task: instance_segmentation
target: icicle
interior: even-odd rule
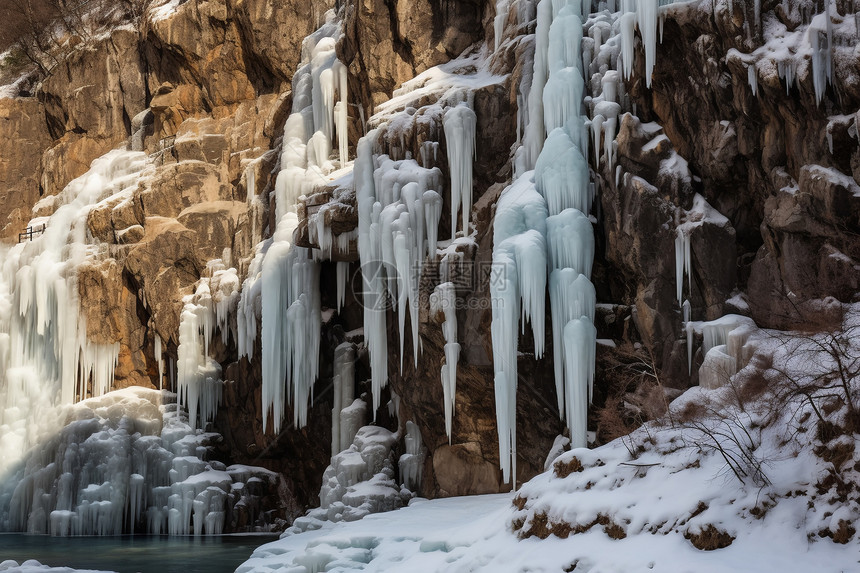
[[[459,358],[460,348],[457,337],[457,328],[456,307],[457,301],[454,284],[450,282],[446,282],[437,286],[431,298],[431,312],[443,312],[445,319],[442,326],[443,334],[445,341],[444,351],[445,355],[445,363],[442,367],[441,372],[445,417],[445,423],[446,433],[451,444],[452,428],[452,421],[454,410],[456,394],[457,363]]]
[[[621,32],[621,51],[623,79],[628,81],[632,75],[633,68],[634,48],[635,37],[634,34],[634,29],[636,21],[636,13],[628,12],[621,15],[619,21]]]
[[[445,112],[443,123],[446,139],[449,168],[451,175],[451,238],[456,236],[457,211],[462,209],[462,230],[465,237],[469,234],[469,221],[472,204],[472,177],[475,148],[477,119],[475,113],[467,103],[463,102]]]
[[[496,15],[494,19],[494,51],[497,52],[504,32],[505,23],[508,17],[509,4],[509,0],[497,0],[496,7]]]
[[[596,329],[587,316],[567,322],[564,328],[563,342],[565,350],[565,374],[566,420],[571,433],[571,447],[575,448],[587,446],[586,432],[587,408],[592,396],[596,347]]]
[[[675,248],[675,261],[676,293],[679,306],[682,305],[683,280],[685,274],[692,291],[691,263],[690,237],[687,232],[683,227],[678,227],[676,231]]]
[[[601,140],[603,125],[605,121],[604,115],[596,114],[591,121],[591,125],[593,141],[592,147],[594,155],[594,170],[599,170],[601,151]]]
[[[348,68],[337,59],[332,65],[332,71],[335,76],[337,85],[337,90],[341,100],[334,106],[335,124],[338,140],[340,166],[342,167],[346,165],[348,158]]]
[[[683,302],[683,319],[686,336],[688,367],[688,374],[691,374],[692,356],[694,329],[691,320],[691,305],[688,299]]]
[[[549,283],[551,304],[551,316],[554,341],[561,341],[564,337],[564,328],[572,320],[585,317],[593,321],[595,312],[596,296],[594,285],[583,275],[570,268],[552,270]],[[569,426],[575,421],[566,417],[564,405],[567,400],[567,392],[566,373],[564,369],[566,350],[566,345],[556,343],[554,354],[554,369],[559,412],[563,414]]]
[[[811,56],[813,81],[817,105],[821,101],[828,83],[832,83],[832,47],[833,43],[832,24],[830,13],[830,0],[826,0],[824,13],[814,17],[808,29],[808,38],[812,52]]]
[[[331,141],[333,133],[333,124],[332,120],[334,104],[335,77],[332,69],[335,59],[335,39],[331,37],[326,37],[319,40],[314,49],[311,61],[312,89],[312,105],[314,130],[322,132],[327,140]]]
[[[535,35],[535,45],[534,68],[531,87],[528,97],[528,120],[526,124],[523,143],[524,151],[522,172],[533,169],[542,148],[546,133],[546,129],[544,125],[544,90],[549,74],[547,58],[550,26],[552,21],[552,0],[540,0],[537,9],[537,25]],[[518,170],[518,177],[522,176]]]
[[[750,63],[747,69],[748,73],[748,82],[753,96],[757,96],[757,73],[755,63]]]
[[[346,290],[349,268],[349,263],[341,261],[336,264],[337,295],[337,312],[340,313],[344,305]]]
[[[162,381],[164,380],[164,355],[161,350],[161,337],[156,332],[153,336],[152,347],[152,352],[155,357],[155,363],[158,364],[158,389],[161,390]]]
[[[404,438],[406,452],[399,459],[399,467],[401,478],[405,487],[411,491],[418,492],[422,482],[424,459],[423,443],[419,428],[411,420],[406,422],[406,434]]]
[[[409,245],[411,238],[408,233],[409,229],[401,230],[394,230],[395,267],[401,282],[398,287],[397,306],[400,341],[400,370],[402,374],[404,349],[406,308],[413,288],[412,280],[412,260]],[[413,339],[413,345],[417,345],[417,340]]]
[[[657,18],[659,6],[658,0],[638,0],[638,24],[645,53],[645,73],[646,87],[651,88],[651,80],[656,58],[657,28]],[[629,78],[629,74],[625,77]]]
[[[516,476],[516,447],[515,442],[516,420],[517,357],[517,329],[519,298],[515,258],[508,253],[507,249],[495,247],[493,257],[495,276],[490,285],[493,316],[491,327],[493,354],[497,432],[499,440],[500,463],[504,483],[510,483],[512,473]]]
[[[334,358],[334,404],[332,412],[332,456],[348,448],[353,440],[358,427],[353,422],[355,417],[352,412],[346,409],[353,407],[355,349],[352,343],[347,342],[336,347]]]
[[[438,229],[443,203],[442,197],[433,190],[424,191],[423,198],[425,221],[425,227],[427,235],[427,255],[435,259],[438,239]]]

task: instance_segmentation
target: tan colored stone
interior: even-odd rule
[[[199,278],[203,268],[195,248],[196,234],[174,219],[161,217],[147,217],[144,227],[145,235],[128,253],[125,266],[139,289],[138,297],[145,308],[151,312],[154,326],[163,339],[178,342],[179,315],[182,307],[182,296],[189,293],[190,288]]]
[[[166,165],[159,169],[156,175],[137,190],[136,198],[142,206],[143,212],[146,217],[154,216],[175,218],[186,208],[205,202],[214,201],[232,200],[232,190],[230,186],[221,182],[219,169],[211,164],[199,161],[186,161],[181,163]]]
[[[481,444],[476,442],[469,442],[464,444],[446,445],[441,446],[434,451],[433,458],[433,467],[436,480],[442,497],[472,494],[481,494],[496,493],[500,491],[500,471],[494,464],[483,458]]]
[[[239,216],[247,210],[244,202],[218,201],[212,201],[189,207],[183,210],[177,218],[182,225],[195,232],[195,245],[199,260],[204,262],[212,259],[221,258],[225,249],[232,247]]]
[[[143,349],[146,327],[137,320],[137,299],[122,276],[122,268],[113,258],[90,262],[78,267],[78,288],[81,304],[81,312],[87,326],[87,337],[91,342],[102,344],[121,343],[117,366],[115,370],[115,389],[135,385],[152,386],[147,373],[147,364]]]
[[[46,128],[44,108],[35,98],[1,98],[0,103],[0,238],[14,241],[29,219],[29,210],[40,196],[39,160],[50,141]]]

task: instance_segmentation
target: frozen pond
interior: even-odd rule
[[[156,537],[142,536],[57,538],[39,535],[11,534],[0,534],[0,563],[10,558],[21,563],[28,559],[35,559],[45,565],[70,567],[78,569],[92,569],[125,573],[166,573],[170,572],[193,573],[210,573],[233,572],[242,562],[246,561],[258,546],[278,538],[273,535],[244,535],[196,538],[190,537]]]

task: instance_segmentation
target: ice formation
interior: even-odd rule
[[[268,428],[269,418],[276,433],[283,423],[287,396],[293,407],[293,420],[297,427],[305,426],[314,383],[318,375],[321,314],[319,294],[319,267],[309,250],[291,245],[298,222],[296,203],[301,197],[326,180],[325,175],[335,169],[330,157],[334,132],[339,136],[340,165],[347,161],[347,91],[345,66],[337,60],[335,53],[336,38],[341,32],[341,24],[330,10],[323,26],[303,40],[302,61],[293,78],[293,109],[285,124],[279,172],[275,183],[275,204],[276,226],[272,239],[263,246],[261,260],[251,266],[238,303],[238,341],[240,354],[252,356],[257,327],[257,314],[262,317],[263,425]],[[335,106],[335,93],[339,94],[341,100]]]
[[[425,168],[413,159],[393,160],[387,155],[379,155],[374,146],[379,133],[375,128],[358,142],[354,171],[354,178],[359,214],[358,246],[361,263],[363,287],[364,328],[371,362],[372,409],[374,414],[379,407],[381,392],[387,383],[388,372],[387,327],[386,313],[389,302],[396,304],[400,342],[400,362],[402,367],[405,346],[406,316],[410,317],[413,361],[417,365],[420,343],[418,339],[418,288],[424,260],[427,256],[435,257],[442,203],[440,192],[442,188],[442,172],[437,168]],[[471,182],[471,165],[469,161],[468,178]]]
[[[498,51],[504,31],[505,23],[508,17],[508,13],[510,6],[509,0],[498,0],[496,6],[496,15],[494,19],[494,50]]]
[[[406,422],[406,434],[404,438],[406,452],[399,457],[398,463],[401,480],[405,488],[413,492],[417,492],[422,482],[423,469],[425,457],[422,438],[418,426],[410,420]]]
[[[699,384],[706,388],[715,388],[723,385],[733,375],[748,364],[757,346],[750,338],[756,328],[754,321],[748,317],[730,314],[712,321],[695,323],[689,321],[686,326],[688,341],[688,352],[691,353],[693,332],[701,332],[703,339],[702,351],[704,360],[699,372]]]
[[[571,434],[571,444],[574,449],[587,446],[586,427],[587,409],[592,397],[597,331],[589,317],[583,316],[566,323],[563,334],[565,387],[564,395],[565,401],[565,418]]]
[[[337,297],[336,303],[338,312],[342,311],[346,295],[346,289],[348,281],[349,263],[341,261],[336,264]]]
[[[12,475],[0,487],[0,530],[65,536],[74,535],[115,535],[138,532],[175,535],[218,535],[233,519],[230,508],[245,502],[248,492],[243,485],[259,476],[271,481],[278,478],[264,469],[241,466],[226,467],[216,461],[206,461],[210,443],[217,435],[192,429],[177,404],[163,403],[169,394],[140,387],[130,387],[57,409],[52,415],[72,421],[25,454],[23,463],[5,466]]]
[[[828,83],[832,82],[833,65],[832,58],[833,32],[830,11],[830,0],[825,2],[825,11],[821,14],[816,15],[808,27],[808,36],[811,52],[813,84],[816,98],[816,103],[820,103]]]
[[[332,428],[332,452],[333,456],[349,447],[353,440],[357,431],[364,423],[364,403],[360,401],[358,405],[354,405],[354,373],[355,349],[352,343],[346,342],[335,348],[334,362]]]
[[[685,275],[692,291],[691,272],[691,254],[689,229],[684,227],[679,227],[676,229],[675,248],[675,265],[676,293],[679,306],[682,306],[683,296],[683,284]]]
[[[350,446],[332,457],[331,463],[324,472],[320,494],[320,507],[309,511],[307,515],[297,518],[283,536],[321,528],[324,522],[355,521],[369,514],[393,510],[403,506],[411,495],[408,491],[402,491],[394,480],[394,458],[392,449],[399,438],[398,434],[377,426],[364,426],[359,429]],[[415,442],[408,443],[407,447],[414,447]]]
[[[583,212],[574,208],[568,208],[558,214],[547,217],[547,233],[548,251],[550,268],[555,269],[570,268],[590,279],[594,255],[594,235],[591,222]]]
[[[444,347],[445,361],[441,369],[441,375],[445,415],[445,423],[446,433],[450,442],[452,434],[452,424],[456,395],[456,388],[457,366],[461,348],[457,338],[457,327],[456,306],[457,302],[455,286],[452,282],[445,282],[437,286],[431,298],[431,312],[443,312],[444,320],[442,327],[445,343]]]
[[[594,234],[588,215],[593,200],[587,160],[590,139],[594,140],[595,155],[599,158],[600,137],[606,124],[606,137],[613,138],[618,109],[614,76],[605,83],[589,136],[582,113],[585,84],[583,72],[589,68],[592,52],[583,52],[583,20],[589,9],[580,2],[543,0],[538,4],[534,65],[522,153],[518,155],[517,178],[498,200],[494,224],[493,255],[496,279],[490,284],[493,309],[492,331],[497,420],[501,466],[505,483],[516,473],[516,453],[517,321],[531,321],[536,357],[542,356],[544,345],[544,296],[548,274],[554,347],[554,361],[559,412],[568,426],[574,446],[586,446],[586,413],[591,394],[597,333],[593,323],[596,293],[589,279],[594,253]]]
[[[451,238],[456,237],[456,226],[458,209],[462,214],[462,229],[464,237],[469,235],[469,221],[472,204],[472,172],[474,158],[477,120],[476,115],[468,103],[463,102],[445,112],[443,123],[446,140],[449,168],[451,176]]]
[[[590,210],[591,200],[589,189],[589,175],[587,163],[581,148],[571,137],[566,129],[560,127],[553,131],[547,139],[535,167],[535,183],[538,190],[546,199],[550,215],[556,215],[569,208],[573,208],[587,214]]]
[[[163,342],[159,334],[155,333],[153,335],[153,354],[156,360],[158,367],[158,377],[157,386],[160,391],[162,389],[164,376],[164,356],[162,348]]]
[[[0,278],[0,415],[0,464],[8,468],[43,435],[52,431],[55,421],[51,414],[53,407],[108,392],[113,382],[113,373],[120,343],[96,344],[88,341],[86,323],[79,314],[76,266],[98,262],[98,249],[87,241],[86,215],[99,201],[130,196],[148,165],[146,154],[116,149],[94,161],[89,171],[71,182],[57,195],[43,198],[40,207],[54,207],[53,215],[36,222],[45,225],[45,231],[30,241],[3,248]]]
[[[639,0],[635,2],[624,0],[622,4],[625,12],[620,19],[622,55],[624,78],[629,79],[632,74],[634,51],[634,25],[639,29],[645,53],[645,75],[646,87],[651,87],[651,78],[656,58],[656,46],[658,38],[657,32],[660,0]]]
[[[89,172],[69,184],[60,194],[42,200],[53,203],[54,214],[45,220],[46,231],[34,240],[5,250],[0,278],[0,381],[0,460],[10,474],[0,489],[0,529],[59,535],[113,535],[143,531],[174,534],[221,534],[228,511],[228,497],[235,503],[241,490],[219,464],[203,462],[209,435],[193,428],[213,418],[220,394],[220,367],[208,357],[208,345],[219,326],[223,337],[230,337],[226,311],[235,299],[238,282],[234,269],[212,268],[213,277],[200,282],[196,293],[187,299],[181,321],[178,373],[181,404],[189,406],[190,422],[177,404],[162,405],[162,392],[136,387],[109,393],[120,344],[96,345],[86,340],[86,324],[78,315],[76,266],[98,263],[99,249],[87,242],[86,221],[89,210],[102,201],[130,198],[140,179],[148,174],[146,155],[117,149],[94,161]],[[153,349],[162,383],[165,373],[162,338],[153,331]],[[168,366],[168,378],[173,379],[172,361]],[[73,400],[90,398],[73,406]]]
[[[216,317],[208,282],[204,279],[200,281],[195,294],[185,297],[183,310],[180,316],[179,334],[177,384],[178,404],[187,408],[189,416],[189,423],[192,428],[203,427],[214,419],[222,395],[221,367],[215,360],[209,357],[209,345],[215,333]]]

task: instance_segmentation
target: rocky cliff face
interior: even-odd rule
[[[421,494],[439,496],[502,491],[494,407],[489,282],[495,202],[511,178],[511,151],[518,138],[521,85],[531,83],[534,12],[512,10],[502,24],[501,46],[493,55],[495,3],[485,0],[289,2],[213,0],[186,2],[80,48],[43,82],[33,97],[0,100],[0,219],[5,239],[13,241],[39,197],[56,194],[100,155],[127,140],[153,156],[152,171],[127,200],[101,203],[88,214],[88,232],[104,251],[98,260],[78,269],[81,304],[93,342],[121,344],[115,386],[161,386],[153,348],[159,336],[169,357],[176,359],[182,298],[213,271],[213,259],[246,275],[260,243],[275,231],[274,186],[283,129],[292,101],[290,82],[301,57],[301,40],[325,20],[325,10],[337,7],[344,33],[335,52],[348,69],[350,158],[373,113],[384,111],[375,147],[393,159],[418,158],[451,181],[441,115],[454,98],[444,90],[405,90],[394,104],[385,104],[406,80],[465,53],[486,56],[486,71],[469,64],[445,72],[473,83],[465,90],[477,117],[472,240],[452,243],[446,250],[457,269],[457,321],[461,347],[452,437],[445,435],[440,367],[444,355],[443,316],[430,311],[429,296],[442,278],[437,271],[426,271],[421,287],[419,331],[422,355],[417,367],[394,351],[389,356],[391,400],[399,403],[400,418],[417,423],[427,451]],[[692,281],[684,288],[695,319],[714,319],[729,311],[749,314],[762,326],[786,327],[805,319],[804,302],[831,296],[846,302],[857,292],[859,159],[856,125],[860,91],[850,50],[835,50],[833,81],[817,103],[812,68],[800,54],[796,80],[787,89],[774,60],[755,51],[769,40],[760,22],[801,30],[808,23],[776,2],[763,2],[760,20],[744,2],[713,2],[666,12],[651,88],[645,86],[642,56],[625,88],[630,98],[619,126],[614,166],[603,161],[593,173],[599,199],[595,214],[598,246],[594,275],[599,301],[598,337],[615,340],[619,348],[599,347],[596,399],[598,407],[613,396],[636,402],[627,366],[639,360],[671,387],[685,388],[690,384],[675,285],[675,229],[683,220],[691,223]],[[222,366],[226,390],[215,425],[224,437],[220,452],[228,461],[267,466],[285,476],[284,509],[289,518],[314,503],[329,456],[333,349],[346,339],[361,344],[361,301],[349,289],[343,311],[324,313],[320,373],[308,427],[272,434],[262,423],[260,357],[239,359],[235,338],[214,342],[210,353]],[[535,361],[530,335],[521,336],[518,359],[518,482],[542,472],[545,457],[562,428],[555,401],[550,338],[546,358]],[[324,183],[300,201],[297,245],[321,247],[309,221],[321,213],[336,235],[353,232],[359,223],[354,193]],[[322,263],[321,296],[325,310],[336,309],[335,262],[347,262],[353,287],[361,284],[355,243]],[[369,392],[369,359],[359,350],[356,396]],[[452,239],[447,195],[439,240]],[[381,408],[376,421],[397,430],[398,422]],[[388,348],[399,347],[397,329],[389,326]],[[40,202],[38,216],[51,214],[51,200]],[[748,68],[754,59],[757,81],[753,94]],[[604,436],[595,412],[589,426]]]
[[[678,345],[681,315],[673,293],[674,228],[680,209],[690,210],[694,193],[699,193],[728,220],[722,225],[706,224],[694,228],[691,237],[693,275],[690,296],[694,318],[712,319],[730,311],[751,315],[760,326],[788,329],[810,321],[817,301],[830,297],[849,303],[856,294],[857,241],[854,235],[860,213],[856,195],[858,154],[855,113],[860,104],[851,35],[856,33],[850,5],[832,8],[832,79],[817,101],[814,64],[808,48],[809,36],[828,33],[808,25],[817,7],[801,3],[789,11],[779,2],[763,2],[758,19],[751,3],[712,2],[666,17],[650,90],[644,85],[644,59],[639,59],[628,89],[641,121],[654,121],[663,131],[646,136],[628,121],[618,139],[619,162],[624,172],[640,176],[655,187],[649,189],[638,180],[623,178],[619,186],[613,173],[601,173],[607,260],[626,279],[614,288],[612,300],[636,283],[635,305],[640,333],[655,352],[669,380],[684,387],[688,381]],[[661,163],[672,148],[688,163],[691,180],[681,185],[668,180]],[[784,37],[797,45],[789,53],[779,52],[773,43]],[[646,253],[629,244],[648,236]],[[648,140],[658,143],[643,153]]]

